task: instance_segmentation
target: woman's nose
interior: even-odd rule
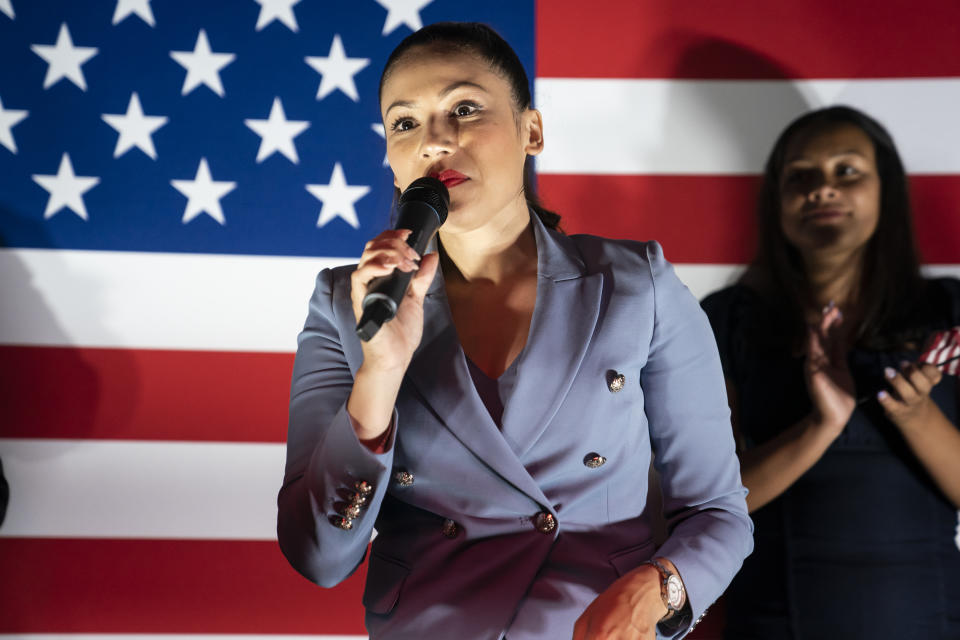
[[[812,186],[807,197],[810,202],[828,202],[837,198],[838,192],[834,185],[828,180],[824,180]]]
[[[424,157],[433,157],[439,155],[449,155],[457,148],[457,134],[456,127],[446,118],[432,118],[424,129],[424,135],[421,144],[421,152]]]

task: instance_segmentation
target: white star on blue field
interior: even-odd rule
[[[359,255],[365,242],[390,225],[394,179],[387,164],[378,100],[379,75],[390,51],[416,28],[441,20],[476,20],[493,25],[510,41],[528,43],[518,51],[526,67],[533,70],[533,3],[495,0],[471,7],[448,0],[357,0],[343,4],[305,0],[235,0],[225,12],[222,3],[190,0],[110,0],[94,3],[59,0],[0,0],[0,247],[347,257]]]

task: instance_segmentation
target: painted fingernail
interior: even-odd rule
[[[882,390],[877,393],[877,396],[878,400],[884,400],[889,397],[889,395],[886,391]]]
[[[900,365],[900,369],[903,370],[910,366],[911,364],[909,361],[905,360],[901,360],[899,364]]]
[[[885,367],[884,370],[884,374],[886,378],[891,379],[895,378],[897,374],[897,371],[891,367]]]
[[[830,300],[827,305],[824,306],[822,312],[823,313],[825,314],[835,307],[835,302],[832,300]]]

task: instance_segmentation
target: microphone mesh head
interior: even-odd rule
[[[439,179],[431,177],[423,177],[414,181],[402,193],[399,199],[400,206],[407,202],[416,201],[423,202],[429,205],[437,212],[441,225],[445,222],[448,213],[449,201],[449,191]]]

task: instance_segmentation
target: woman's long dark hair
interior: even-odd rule
[[[531,106],[532,101],[528,77],[517,55],[507,42],[488,25],[470,22],[441,22],[426,26],[406,37],[393,51],[385,64],[380,81],[379,89],[381,96],[385,81],[398,61],[409,51],[417,46],[434,50],[469,53],[478,56],[509,82],[516,111],[522,113]],[[548,228],[559,229],[560,216],[544,207],[537,196],[534,186],[534,174],[532,158],[528,157],[524,166],[523,188],[527,204]]]
[[[907,179],[903,165],[892,138],[883,126],[859,110],[845,106],[835,106],[810,112],[793,121],[779,136],[766,163],[757,211],[758,236],[756,256],[740,281],[759,292],[773,308],[779,309],[793,341],[803,334],[804,302],[809,300],[809,290],[803,262],[797,249],[788,242],[781,225],[780,184],[788,147],[798,134],[849,124],[861,129],[873,143],[880,182],[880,209],[877,227],[866,248],[858,298],[861,309],[861,321],[854,334],[855,341],[865,347],[883,349],[899,346],[917,338],[909,333],[915,326],[925,287],[921,276],[912,223]]]

